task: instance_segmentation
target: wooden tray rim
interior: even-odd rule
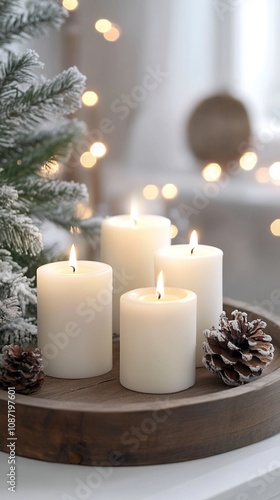
[[[236,398],[263,389],[264,386],[268,387],[280,381],[280,367],[268,374],[263,374],[261,378],[255,380],[247,384],[236,387],[225,386],[225,389],[212,393],[197,396],[187,397],[187,391],[181,391],[186,394],[180,399],[172,400],[168,399],[169,394],[155,394],[155,401],[143,402],[137,401],[137,411],[152,411],[158,409],[159,401],[162,409],[167,408],[172,409],[195,405],[203,405],[229,398]],[[105,407],[99,403],[76,403],[76,407],[73,409],[73,403],[37,397],[33,398],[28,395],[16,394],[16,403],[25,406],[62,410],[73,412],[79,411],[84,412],[107,413],[112,414],[112,407]],[[257,315],[265,321],[269,321],[274,323],[278,326],[280,331],[280,318],[264,311],[262,312],[260,308],[255,308],[248,304],[231,299],[225,298],[224,302],[226,305],[235,309],[244,310]],[[114,413],[135,412],[134,403],[122,403],[121,408],[116,408]],[[7,401],[8,397],[7,391],[0,389],[0,400]]]

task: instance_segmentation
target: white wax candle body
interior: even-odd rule
[[[61,378],[80,378],[93,377],[107,372],[112,369],[112,268],[106,264],[89,261],[78,261],[78,266],[76,272],[71,269],[68,262],[64,261],[44,265],[38,268],[37,273],[38,308],[38,345],[42,350],[46,375]]]
[[[121,296],[120,305],[120,382],[124,387],[138,392],[160,394],[178,392],[186,389],[195,383],[196,314],[196,295],[192,292],[186,290],[165,288],[165,296],[158,300],[155,288],[144,288],[127,292]]]
[[[155,250],[163,246],[170,245],[170,220],[162,216],[150,215],[141,215],[135,224],[129,215],[120,215],[106,218],[102,223],[101,242],[101,260],[110,265],[113,269],[113,329],[114,333],[119,333],[120,329],[119,321],[120,300],[120,296],[127,291],[142,287],[149,287],[155,285],[154,274],[154,254]]]
[[[157,250],[155,254],[155,268],[156,274],[163,270],[164,281],[167,286],[174,287],[186,288],[193,291],[197,294],[197,338],[196,361],[196,366],[202,366],[203,349],[202,344],[204,340],[203,331],[212,326],[218,326],[219,317],[223,309],[223,284],[222,271],[223,251],[217,248],[205,245],[200,245],[196,246],[191,254],[192,247],[189,245],[174,245]]]

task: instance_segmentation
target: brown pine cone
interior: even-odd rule
[[[206,353],[202,360],[205,367],[222,378],[227,385],[236,386],[247,383],[261,375],[265,367],[272,361],[274,354],[274,348],[271,342],[271,336],[264,333],[267,324],[259,318],[248,323],[247,313],[236,310],[231,313],[233,319],[229,320],[226,316],[225,311],[221,314],[218,328],[212,327],[204,331],[206,340],[203,344],[203,348]]]
[[[26,394],[34,392],[39,389],[44,381],[45,375],[42,362],[42,354],[40,348],[34,348],[24,349],[17,345],[9,345],[3,347],[0,368],[0,387],[7,389],[10,387],[15,387],[15,391],[19,393]]]

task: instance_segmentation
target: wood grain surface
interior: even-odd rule
[[[235,308],[248,312],[250,320],[260,317],[268,323],[266,331],[272,335],[275,351],[274,359],[260,378],[246,385],[234,388],[228,387],[216,376],[203,368],[197,368],[195,385],[188,390],[169,395],[150,395],[133,392],[122,387],[119,382],[119,340],[114,338],[114,363],[112,371],[102,376],[89,379],[69,380],[48,377],[39,392],[33,395],[16,395],[16,454],[45,461],[90,465],[106,465],[110,466],[160,464],[191,460],[218,454],[254,443],[280,432],[280,323],[265,313],[257,313],[248,305],[227,300],[224,306],[228,316]],[[7,392],[0,389],[0,449],[7,453]]]

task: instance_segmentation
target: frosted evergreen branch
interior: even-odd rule
[[[88,201],[88,192],[86,186],[80,183],[46,179],[32,176],[17,184],[17,188],[19,193],[20,199],[24,200],[25,199],[31,206],[30,210],[32,211],[32,205],[39,205],[44,204],[44,211],[49,217],[49,213],[46,210],[46,203],[49,209],[51,204],[56,207],[61,205],[63,203],[69,203],[74,204],[78,202],[84,202]]]
[[[6,250],[0,250],[0,348],[9,343],[28,344],[36,343],[36,332],[35,319],[32,313],[37,302],[36,291],[34,287],[34,280],[24,276],[26,269],[21,268],[12,258],[10,253]]]
[[[24,177],[36,172],[40,171],[42,165],[46,166],[46,169],[51,168],[52,162],[63,160],[64,164],[73,149],[73,143],[78,140],[81,136],[85,129],[83,123],[76,120],[66,120],[60,124],[50,129],[45,129],[34,132],[22,137],[18,138],[16,148],[0,148],[0,164],[4,169],[0,176],[5,182],[9,181],[17,184]]]
[[[39,57],[34,50],[29,50],[24,53],[25,54],[19,55],[9,52],[7,62],[0,62],[0,98],[7,96],[11,94],[17,94],[19,86],[25,83],[30,83],[34,80],[34,76],[32,70],[36,67],[43,67],[42,63],[39,62]]]
[[[13,187],[4,185],[0,187],[0,247],[10,249],[20,254],[24,254],[35,255],[42,250],[42,237],[40,231],[34,224],[31,218],[26,215],[26,208],[23,202],[18,199],[18,192]]]
[[[58,29],[63,23],[68,16],[68,12],[62,7],[52,0],[44,0],[43,2],[39,0],[34,0],[26,4],[27,9],[18,15],[5,15],[0,17],[0,47],[4,47],[13,42],[18,40],[41,36],[47,33],[48,29],[51,27]],[[15,2],[15,4],[22,5],[22,2]]]
[[[80,96],[85,86],[85,77],[80,73],[76,67],[72,67],[62,73],[53,79],[42,83],[37,86],[32,85],[21,95],[0,101],[0,147],[4,147],[16,145],[16,136],[20,134],[27,133],[31,131],[40,123],[55,116],[64,116],[77,110],[81,105],[81,101]]]
[[[30,217],[12,210],[2,209],[0,213],[0,246],[3,248],[7,248],[20,254],[36,255],[41,251],[43,246],[41,233],[34,223]]]
[[[14,13],[16,6],[17,8],[20,4],[20,1],[18,0],[1,0],[0,5],[0,19],[1,19],[6,16],[6,17]]]

